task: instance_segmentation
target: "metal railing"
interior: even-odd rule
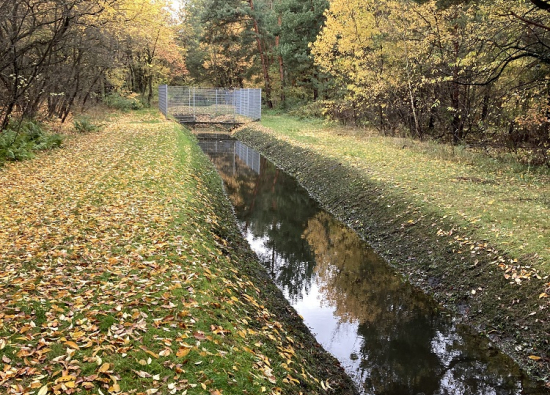
[[[159,85],[159,109],[166,116],[172,116],[182,123],[243,123],[261,119],[261,89],[239,89],[205,88]]]

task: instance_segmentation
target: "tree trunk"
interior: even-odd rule
[[[281,87],[280,97],[281,103],[284,106],[286,98],[285,93],[285,86],[284,69],[284,65],[283,58],[280,52],[280,37],[278,34],[275,39],[275,42],[277,50],[278,55],[279,67],[279,75]],[[278,26],[281,27],[282,23],[282,18],[280,14],[278,17]]]
[[[460,108],[460,85],[458,84],[459,74],[459,67],[455,65],[452,70],[452,74],[453,78],[451,82],[451,103],[454,111],[453,118],[451,124],[452,136],[454,144],[458,144],[462,139],[462,135],[463,123],[460,114],[461,113]],[[455,36],[453,42],[455,60],[455,64],[458,59],[459,52],[458,33],[458,27],[459,26],[455,25],[454,30]]]
[[[148,79],[148,92],[147,101],[147,105],[150,109],[153,96],[153,77],[151,74]]]
[[[266,56],[263,49],[259,27],[257,20],[254,15],[251,15],[254,27],[256,38],[257,46],[261,61],[265,87],[264,90],[267,104],[269,108],[273,108],[273,105],[271,97],[271,83],[269,73],[269,67]],[[254,12],[254,5],[253,0],[249,0],[249,4],[253,14]]]

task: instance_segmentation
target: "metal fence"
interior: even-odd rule
[[[208,139],[199,138],[198,143],[202,150],[212,158],[223,158],[219,165],[224,167],[230,174],[235,174],[237,166],[237,157],[256,174],[260,174],[261,168],[261,156],[258,152],[242,143],[241,142],[230,137],[229,134],[225,134],[225,138],[222,134],[218,134],[219,138],[206,138]]]
[[[166,116],[171,116],[183,123],[243,123],[261,119],[261,89],[238,89],[204,88],[160,85],[159,90],[159,109]]]

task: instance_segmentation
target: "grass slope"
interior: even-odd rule
[[[304,121],[282,115],[266,114],[261,125],[255,124],[237,131],[237,137],[259,150],[285,170],[296,176],[309,192],[328,209],[355,229],[412,282],[435,295],[436,299],[458,313],[464,320],[485,333],[511,355],[534,377],[548,382],[550,378],[550,324],[549,315],[550,273],[550,186],[548,175],[522,172],[479,157],[444,147],[438,148],[422,143],[366,135],[366,131],[327,126],[320,121]]]
[[[232,394],[289,394],[354,393],[338,364],[321,349],[295,313],[263,272],[237,231],[232,212],[214,168],[199,149],[193,136],[177,125],[160,119],[157,115],[144,111],[112,117],[101,131],[67,139],[64,149],[41,155],[35,160],[7,165],[0,173],[0,351],[3,366],[0,370],[0,392],[7,394]]]

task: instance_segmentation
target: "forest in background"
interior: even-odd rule
[[[0,127],[4,130],[13,114],[25,118],[34,118],[40,113],[65,120],[75,105],[83,105],[98,99],[104,99],[111,93],[135,92],[141,94],[145,102],[150,104],[158,78],[184,73],[183,48],[177,44],[173,18],[165,2],[142,0],[103,0],[91,2],[86,0],[2,0],[0,8]]]
[[[289,109],[302,116],[323,116],[343,123],[372,127],[386,135],[396,135],[490,148],[504,148],[517,153],[529,164],[550,164],[550,135],[548,122],[550,99],[550,4],[544,0],[495,0],[491,1],[431,0],[186,0],[180,3],[158,0],[3,0],[0,6],[0,128],[7,131],[10,120],[43,116],[66,119],[73,110],[98,101],[114,105],[135,107],[152,105],[158,83],[232,87],[262,86],[265,107]]]

